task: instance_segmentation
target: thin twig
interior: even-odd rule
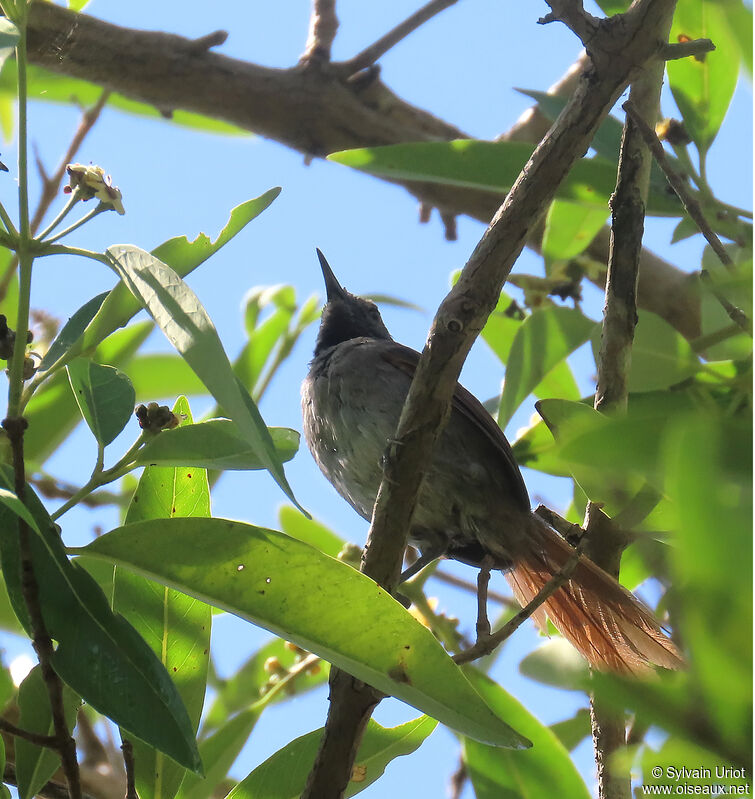
[[[372,65],[389,50],[438,13],[455,4],[458,0],[432,0],[364,50],[343,64],[349,74],[353,74]]]
[[[734,265],[732,260],[720,240],[707,221],[699,203],[690,193],[683,180],[675,171],[669,162],[662,144],[653,129],[648,125],[630,100],[624,103],[622,107],[637,127],[640,134],[659,166],[666,176],[668,182],[681,201],[686,211],[698,227],[720,260],[727,268],[732,269]]]
[[[473,593],[477,591],[477,586],[471,582],[458,577],[447,572],[437,569],[432,573],[431,578]],[[499,592],[488,590],[488,600],[496,602],[507,607],[511,607],[520,608],[519,604],[513,599],[504,595]]]
[[[20,728],[0,716],[0,730],[30,742],[31,743],[41,747],[56,749],[58,748],[58,739],[54,736],[44,735]]]
[[[662,50],[660,56],[665,60],[675,60],[691,56],[697,57],[716,49],[714,43],[709,39],[702,38],[692,40],[685,42],[676,42],[667,44]]]
[[[489,557],[484,558],[479,571],[477,583],[477,609],[476,638],[477,642],[488,637],[491,631],[490,623],[487,614],[488,585],[490,580],[490,567],[488,563]]]
[[[89,109],[84,112],[78,127],[64,155],[52,176],[48,176],[38,155],[36,159],[37,165],[42,181],[42,192],[36,209],[30,222],[30,232],[35,234],[51,205],[58,195],[59,187],[65,173],[67,165],[73,161],[84,140],[98,119],[110,95],[110,90],[103,90],[96,103]],[[15,256],[0,279],[0,301],[5,298],[8,287],[17,267],[17,259]]]
[[[572,554],[562,567],[540,590],[530,602],[500,628],[488,636],[480,638],[473,646],[453,656],[453,660],[458,664],[470,662],[490,654],[509,637],[559,589],[568,581],[578,564],[587,535],[585,534]]]
[[[128,740],[123,738],[121,747],[123,754],[123,758],[126,775],[126,783],[127,787],[125,797],[125,799],[139,799],[135,784],[135,764],[132,743]]]
[[[336,5],[335,0],[314,0],[311,14],[309,31],[305,51],[300,59],[300,63],[305,64],[320,60],[326,62],[330,61],[332,45],[336,35],[339,24],[336,14]]]
[[[458,765],[456,770],[451,776],[449,782],[449,799],[461,799],[462,794],[468,778],[468,773],[466,765],[462,757],[460,755]]]
[[[731,303],[724,295],[718,287],[707,269],[701,269],[700,274],[700,279],[724,309],[731,320],[739,328],[751,337],[753,336],[753,323],[744,311]]]

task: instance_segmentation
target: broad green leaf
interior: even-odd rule
[[[68,104],[77,107],[94,105],[102,94],[102,87],[93,83],[50,71],[38,66],[27,64],[29,99],[37,101]],[[188,111],[177,109],[171,112],[170,119],[171,123],[199,131],[224,135],[249,135],[248,131],[243,130],[233,124]],[[107,102],[108,106],[130,114],[165,121],[165,116],[152,104],[142,103],[116,93],[111,93]],[[15,61],[8,61],[0,76],[0,96],[15,98],[16,84],[17,79]],[[71,2],[84,6],[88,0],[71,0]]]
[[[314,762],[323,730],[316,730],[292,741],[255,769],[231,791],[226,799],[298,799],[304,788],[307,776]],[[344,794],[347,798],[355,795],[380,778],[391,759],[414,752],[433,731],[437,723],[432,719],[424,716],[394,728],[385,728],[370,719],[356,755],[353,778],[349,783]]]
[[[6,586],[4,577],[0,573],[0,630],[13,633],[19,635],[26,635],[14,611]],[[4,697],[4,679],[6,672],[0,666],[0,706],[3,706],[9,697]]]
[[[312,546],[331,557],[337,557],[344,545],[344,540],[326,526],[314,519],[309,519],[291,506],[281,506],[279,513],[279,522],[283,531],[288,535]]]
[[[36,520],[42,534],[29,537],[43,618],[49,634],[58,644],[53,657],[53,666],[64,681],[96,709],[138,737],[160,748],[187,768],[201,768],[188,715],[165,669],[133,627],[121,616],[113,613],[105,596],[89,574],[66,557],[62,542],[46,511],[31,488],[26,486],[26,503]],[[29,622],[20,582],[20,559],[17,536],[0,536],[0,556],[10,598],[17,615],[28,632]],[[7,530],[14,524],[15,514],[0,504],[0,526]],[[0,471],[0,482],[7,487],[14,481],[11,470],[4,466]],[[146,706],[151,710],[147,716],[143,711]]]
[[[586,662],[568,641],[559,637],[545,642],[536,649],[525,656],[519,665],[520,672],[525,676],[540,683],[568,690],[585,690],[589,683],[589,672]]]
[[[700,361],[687,340],[666,321],[652,312],[639,310],[632,348],[629,384],[629,392],[646,392],[664,389],[677,384],[696,374],[700,368]],[[593,353],[597,364],[600,347],[601,330],[598,326],[592,337]]]
[[[752,710],[752,483],[752,427],[750,418],[745,423],[719,418],[714,414],[707,413],[680,420],[667,437],[666,462],[669,491],[677,511],[677,544],[671,552],[672,578],[680,596],[679,622],[683,638],[691,653],[689,664],[690,674],[701,685],[695,699],[713,720],[722,738],[735,747],[748,746],[746,733]]]
[[[266,468],[266,464],[259,455],[239,433],[236,425],[228,419],[213,419],[207,421],[163,431],[152,439],[138,452],[137,463],[145,465],[172,466],[196,466],[209,469],[234,470],[254,470]],[[268,428],[278,456],[282,462],[290,460],[298,452],[299,432],[288,428]]]
[[[169,266],[180,276],[184,277],[194,270],[235,236],[252,220],[266,209],[280,193],[280,188],[274,188],[257,198],[244,202],[232,210],[228,221],[214,241],[202,232],[191,242],[184,236],[175,237],[158,246],[153,252],[154,256]],[[83,352],[90,350],[118,328],[124,326],[142,307],[125,285],[119,284],[112,290],[100,310],[87,328],[79,345]]]
[[[739,43],[742,62],[747,73],[751,78],[753,71],[753,39],[752,35],[753,25],[753,9],[747,6],[740,0],[732,0],[732,2],[726,2],[722,3],[726,11],[725,19],[729,26],[732,35]]]
[[[105,446],[113,441],[123,429],[131,417],[134,409],[135,397],[133,386],[127,376],[113,367],[101,365],[84,358],[76,358],[67,365],[67,371],[74,396],[84,419],[100,445]]]
[[[545,423],[541,420],[520,432],[519,436],[512,444],[512,448],[515,459],[520,466],[534,469],[549,474],[567,477],[571,475],[569,465],[560,460],[557,453],[557,447],[552,434]]]
[[[585,250],[605,224],[609,208],[597,209],[563,201],[556,200],[551,205],[546,217],[542,246],[542,253],[545,258],[556,260],[567,260],[575,257]]]
[[[15,761],[19,795],[23,799],[34,797],[60,767],[60,757],[56,752],[35,745],[17,736],[15,740]],[[19,726],[23,729],[42,735],[55,735],[48,690],[42,677],[40,666],[35,666],[20,685],[18,696],[18,706],[20,711]],[[73,730],[81,700],[68,686],[63,685],[63,704],[65,717],[69,731]]]
[[[210,606],[185,594],[147,579],[124,568],[115,568],[112,598],[113,610],[123,615],[144,639],[161,662],[174,683],[188,713],[195,733],[198,727],[204,700],[209,658],[211,619]],[[210,493],[206,470],[150,466],[144,469],[126,515],[126,523],[177,517],[208,517],[210,513]],[[185,769],[159,751],[139,741],[134,741],[136,787],[140,796],[148,796],[154,799],[172,799],[184,779]],[[187,398],[180,397],[172,411],[182,420],[177,430],[186,429],[193,423]]]
[[[279,638],[274,638],[259,649],[230,677],[218,686],[216,697],[203,723],[203,735],[209,730],[216,730],[223,726],[231,716],[254,704],[263,697],[271,685],[271,674],[265,669],[265,662],[274,657],[284,670],[288,670],[295,665],[300,658],[306,656],[301,650]],[[291,696],[297,696],[327,681],[329,672],[329,664],[322,662],[300,675],[290,685],[293,690],[279,693],[272,701],[282,701]],[[203,756],[204,766],[209,767]]]
[[[224,519],[175,519],[127,525],[100,537],[79,551],[119,563],[245,618],[322,657],[385,693],[396,696],[465,734],[502,746],[527,746],[527,742],[490,712],[436,639],[392,597],[359,572],[282,533]],[[346,606],[341,599],[350,597]]]
[[[499,411],[498,422],[501,427],[505,426],[521,403],[553,368],[587,340],[596,328],[596,323],[586,317],[579,310],[556,306],[537,310],[523,321],[511,346]]]
[[[262,711],[252,707],[239,713],[229,720],[225,719],[222,727],[201,742],[199,748],[205,772],[204,778],[187,772],[181,784],[177,795],[178,799],[209,799],[214,795],[219,783],[224,779],[250,735]]]
[[[671,42],[702,38],[710,38],[714,43],[717,49],[698,58],[692,56],[667,62],[669,84],[687,130],[703,158],[714,139],[724,118],[736,86],[739,69],[740,48],[737,39],[732,35],[727,18],[727,3],[710,0],[679,0],[676,6],[670,37]]]
[[[517,719],[517,723],[533,742],[533,747],[526,751],[511,751],[490,747],[468,739],[463,740],[463,757],[478,799],[542,799],[547,796],[562,799],[589,799],[590,793],[565,748],[551,730],[540,722],[500,686],[476,669],[467,667],[466,672],[475,687],[499,715]]]
[[[36,521],[28,509],[15,493],[4,488],[0,488],[0,502],[12,511],[18,517],[24,520],[35,532],[39,533],[39,529],[37,525]],[[14,526],[17,530],[18,525]]]
[[[110,292],[103,292],[87,302],[72,315],[63,327],[53,342],[39,365],[39,371],[45,371],[55,364],[71,347],[80,337],[99,309]]]
[[[505,366],[507,363],[514,338],[524,318],[512,298],[502,291],[495,310],[489,317],[481,336]],[[532,389],[536,397],[558,397],[568,399],[578,399],[580,395],[576,382],[568,363],[561,361]],[[500,403],[500,397],[491,413],[497,413]]]
[[[424,142],[348,150],[331,154],[327,159],[373,174],[390,178],[428,181],[506,194],[533,153],[534,146],[523,142],[493,142],[464,139],[448,142]],[[615,188],[616,167],[614,162],[600,157],[579,160],[557,190],[556,197],[600,209],[607,208],[608,199]],[[674,196],[654,193],[649,199],[647,213],[676,216],[682,213],[681,205]]]
[[[589,711],[585,708],[580,708],[573,717],[560,722],[552,724],[549,728],[567,750],[571,751],[577,747],[583,740],[591,735],[591,721]]]
[[[174,354],[151,353],[135,357],[129,364],[128,373],[135,390],[137,401],[152,401],[162,398],[173,398],[177,395],[207,395],[207,389],[185,360]]]
[[[81,419],[81,414],[66,374],[61,371],[42,384],[32,397],[24,413],[29,423],[24,437],[25,455],[28,461],[40,466],[66,438]],[[154,325],[150,322],[141,322],[111,334],[95,351],[93,360],[119,368],[124,367],[133,354],[148,336]]]
[[[234,374],[215,327],[195,294],[174,270],[149,253],[131,245],[119,245],[108,248],[107,253],[114,269],[129,289],[150,314],[169,340],[204,383],[210,392],[236,425],[240,433],[285,493],[296,503],[271,437],[256,406]]]

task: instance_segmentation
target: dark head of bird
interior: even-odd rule
[[[322,313],[320,326],[315,348],[315,356],[340,343],[356,338],[364,337],[378,339],[393,340],[382,320],[378,308],[372,301],[355,296],[342,287],[334,275],[326,259],[318,248],[317,253],[325,282],[327,301]]]

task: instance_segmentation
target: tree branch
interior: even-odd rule
[[[310,21],[309,33],[305,51],[300,59],[300,63],[307,64],[315,61],[330,62],[332,44],[336,35],[339,24],[336,14],[335,0],[314,0]]]
[[[195,41],[173,35],[118,27],[53,4],[36,1],[29,8],[29,60],[52,71],[87,80],[167,112],[179,108],[220,119],[279,142],[309,156],[323,156],[339,150],[414,141],[466,139],[464,131],[400,99],[377,78],[364,86],[343,80],[338,70],[313,72],[296,67],[289,69],[270,69],[198,49]],[[641,306],[662,316],[688,338],[700,336],[700,302],[695,279],[652,254],[644,250],[638,299]],[[488,224],[502,199],[492,193],[444,185],[393,181],[406,188],[422,202],[450,214],[465,214]],[[519,134],[512,137],[537,143],[544,133],[542,116],[535,112],[532,124],[518,122]],[[588,249],[591,258],[605,264],[609,237],[601,233]],[[537,246],[537,236],[531,237],[529,246]]]
[[[432,0],[364,50],[343,64],[349,75],[353,74],[374,64],[381,57],[393,47],[434,16],[457,2],[457,0]]]
[[[412,516],[426,465],[449,414],[451,398],[465,357],[497,302],[502,286],[527,238],[573,164],[586,151],[597,128],[628,83],[631,75],[656,55],[663,42],[655,37],[660,24],[673,9],[671,0],[638,0],[624,17],[625,25],[602,28],[590,44],[595,51],[611,53],[594,62],[551,130],[536,149],[486,231],[456,283],[439,308],[415,373],[392,446],[384,459],[384,471],[363,556],[362,571],[391,592],[397,584]],[[362,716],[353,713],[361,698],[355,690],[345,690],[336,697],[332,693],[326,731],[302,799],[339,799],[350,775],[355,747],[373,707],[362,700]],[[331,783],[324,782],[323,774],[331,775]],[[320,794],[314,791],[314,784],[322,785]]]
[[[637,298],[646,202],[652,159],[634,119],[628,116],[622,134],[616,189],[610,200],[612,219],[605,306],[598,363],[598,375],[594,405],[598,411],[626,411],[628,399],[628,384],[632,346],[637,318]],[[617,765],[613,756],[626,747],[626,727],[624,713],[590,695],[591,723],[600,799],[631,799],[631,781],[628,768]],[[587,555],[599,566],[618,579],[621,556],[626,543],[625,535],[613,525],[594,503],[589,502],[585,527],[595,527],[598,534],[588,542]],[[655,120],[659,117],[660,98],[665,62],[657,58],[648,64],[630,89],[630,98],[641,109],[644,117]],[[676,0],[667,0],[653,25],[645,29],[645,36],[667,43]]]

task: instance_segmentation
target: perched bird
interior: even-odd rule
[[[437,443],[420,492],[410,532],[410,542],[421,551],[420,566],[442,556],[478,567],[485,563],[504,572],[520,605],[527,604],[571,556],[573,548],[538,516],[532,513],[525,484],[504,433],[475,397],[457,383],[449,422]],[[324,475],[361,516],[369,521],[382,476],[381,460],[394,433],[420,354],[392,340],[375,304],[349,293],[338,282],[321,252],[317,250],[328,293],[309,373],[302,386],[303,430],[308,446]],[[683,663],[673,643],[664,635],[653,613],[615,580],[583,555],[569,580],[544,603],[533,618],[542,628],[546,614],[561,633],[597,668],[636,674],[653,664],[676,669]]]

